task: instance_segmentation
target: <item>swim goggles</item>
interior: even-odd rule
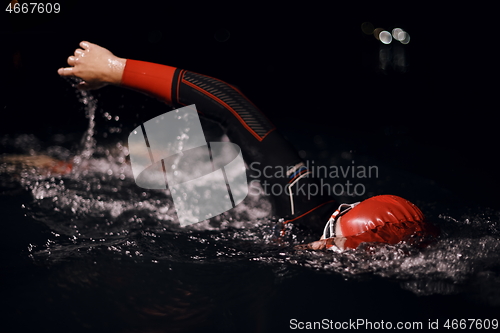
[[[353,208],[361,202],[355,202],[357,203],[349,204],[340,204],[337,210],[333,213],[328,221],[325,226],[322,237],[324,239],[335,237],[335,226],[338,219],[341,216],[352,209]]]

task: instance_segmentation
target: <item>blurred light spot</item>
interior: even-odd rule
[[[403,44],[408,44],[410,41],[410,36],[407,32],[403,31],[401,32],[400,32],[398,36],[398,40]]]
[[[361,25],[361,29],[363,32],[364,33],[368,35],[372,34],[374,31],[374,26],[369,22],[363,22]]]
[[[220,29],[215,32],[214,37],[218,42],[226,42],[230,37],[230,33],[228,30],[224,29]]]
[[[375,38],[378,40],[380,40],[379,37],[380,33],[385,30],[381,28],[377,28],[375,29],[374,29],[373,33]]]
[[[404,31],[400,28],[394,28],[392,31],[392,37],[396,40],[400,41],[399,36],[400,33]]]
[[[381,31],[379,35],[379,39],[382,43],[386,44],[390,44],[392,42],[392,38],[391,34],[387,31]]]

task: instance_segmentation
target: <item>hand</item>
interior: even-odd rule
[[[81,78],[83,80],[78,86],[79,89],[85,90],[98,89],[108,84],[120,84],[123,73],[125,67],[126,59],[121,58],[114,56],[109,50],[89,42],[83,41],[79,44],[81,48],[76,49],[73,56],[68,57],[67,63],[72,67],[61,68],[57,71],[60,76],[72,76]]]

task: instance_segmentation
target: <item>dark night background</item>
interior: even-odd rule
[[[464,16],[471,8],[414,6],[397,4],[363,4],[324,6],[317,4],[294,6],[271,6],[254,3],[225,5],[201,5],[173,2],[124,3],[120,2],[71,1],[63,3],[61,14],[2,14],[2,65],[3,91],[1,133],[36,133],[39,137],[68,132],[83,132],[87,124],[66,81],[59,78],[56,73],[81,40],[88,40],[106,47],[119,56],[162,63],[195,71],[219,78],[237,86],[280,127],[289,133],[293,130],[310,133],[333,132],[341,141],[346,137],[353,151],[373,156],[395,166],[429,178],[471,201],[498,207],[496,186],[497,182],[495,124],[492,106],[487,103],[488,94],[485,89],[491,79],[487,57],[489,44],[483,44],[476,39],[474,15]],[[400,26],[411,34],[411,42],[404,46],[395,40],[388,48],[404,48],[407,66],[405,73],[393,68],[379,70],[379,51],[383,45],[371,35],[365,35],[359,27],[366,21],[389,30]],[[97,97],[120,96],[117,88],[109,87],[95,93]],[[124,122],[136,121],[135,115],[121,115]],[[222,42],[216,39],[225,37],[224,30],[229,32],[229,39]]]
[[[70,84],[55,73],[84,39],[107,48],[117,56],[166,64],[213,76],[237,86],[269,117],[300,150],[311,148],[317,134],[327,133],[339,143],[327,149],[342,151],[349,150],[372,161],[432,180],[440,187],[449,189],[472,207],[487,206],[500,209],[497,185],[499,180],[497,163],[496,105],[490,102],[495,78],[493,72],[494,30],[488,30],[485,14],[492,9],[438,5],[431,6],[403,4],[394,2],[364,4],[359,2],[322,4],[311,2],[278,6],[254,2],[225,4],[164,1],[135,2],[74,0],[60,1],[62,10],[59,14],[11,14],[4,12],[9,1],[2,1],[0,71],[3,83],[0,92],[0,138],[32,133],[43,142],[51,141],[56,134],[74,134],[76,146],[88,125],[83,108]],[[426,321],[434,311],[451,318],[458,312],[464,319],[469,307],[479,314],[484,309],[455,296],[418,297],[406,291],[385,294],[385,290],[394,290],[386,280],[377,279],[363,284],[347,281],[336,296],[345,302],[344,315],[351,316],[349,309],[359,305],[356,299],[344,297],[351,290],[373,295],[373,301],[386,298],[396,316],[405,316],[403,303],[419,309]],[[125,142],[129,132],[141,122],[165,112],[161,104],[138,93],[113,87],[106,87],[93,93],[98,99],[96,125],[101,134],[108,124],[101,115],[104,111],[119,116],[123,130],[119,139]],[[343,283],[340,277],[321,276],[305,269],[302,275],[275,291],[282,304],[298,304],[294,299],[316,301],[316,296],[326,283]],[[410,44],[402,45],[395,40],[387,47],[360,29],[364,21],[390,31],[397,26],[411,34]],[[304,308],[274,309],[268,313],[283,315],[305,313],[306,318],[330,316],[330,308],[304,304]],[[385,71],[380,68],[380,54],[386,52],[393,55],[404,50],[407,66],[404,71],[393,66],[394,57]],[[37,280],[21,273],[7,275],[7,282],[21,276],[19,286],[37,305],[45,301],[44,296],[29,295],[31,288],[39,293],[36,282],[25,289],[22,281]],[[104,262],[98,269],[119,276],[129,268]],[[376,320],[386,315],[386,307],[370,302],[366,307]],[[242,287],[251,288],[261,277],[259,271],[247,277],[244,269]],[[20,240],[10,242],[25,247],[24,239],[35,236],[24,233],[21,222],[18,227]],[[14,254],[9,261],[15,262],[19,253],[5,241],[4,250]],[[208,265],[203,273],[218,277],[219,271]],[[17,219],[23,212],[18,208],[8,212]],[[76,261],[75,267],[87,271],[86,262]],[[266,283],[254,295],[267,295]],[[131,279],[131,285],[143,277],[138,274]],[[98,304],[106,314],[107,303]],[[95,294],[108,287],[105,283]],[[29,231],[35,235],[38,227]],[[497,311],[485,306],[486,311]]]

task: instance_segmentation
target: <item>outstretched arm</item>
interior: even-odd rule
[[[260,110],[236,88],[219,79],[169,66],[128,59],[119,58],[100,46],[87,42],[83,42],[79,44],[84,49],[77,49],[74,55],[67,58],[70,67],[59,69],[58,73],[63,76],[76,76],[84,80],[79,87],[83,89],[96,89],[109,84],[114,84],[140,91],[154,96],[175,107],[195,104],[200,114],[219,123],[226,129],[229,139],[241,147],[244,159],[258,169],[274,170],[270,176],[259,170],[260,180],[264,188],[281,189],[278,194],[270,193],[274,199],[275,216],[290,218],[286,222],[305,225],[321,231],[331,213],[334,200],[327,193],[310,196],[305,190],[314,186],[318,189],[317,179],[309,178],[310,172],[291,145],[276,131],[274,126]]]
[[[67,61],[70,67],[62,68],[58,70],[59,75],[78,77],[83,80],[78,87],[87,90],[100,88],[108,84],[120,85],[153,96],[174,107],[196,104],[199,112],[208,118],[219,123],[229,131],[228,135],[237,141],[249,141],[245,138],[236,138],[236,136],[252,136],[251,140],[261,141],[269,134],[275,130],[274,126],[260,110],[252,103],[236,88],[220,80],[196,73],[165,65],[116,57],[108,50],[95,44],[84,41],[80,43],[81,49],[76,49],[73,55],[69,57]],[[298,159],[295,152],[292,152],[292,160]]]

